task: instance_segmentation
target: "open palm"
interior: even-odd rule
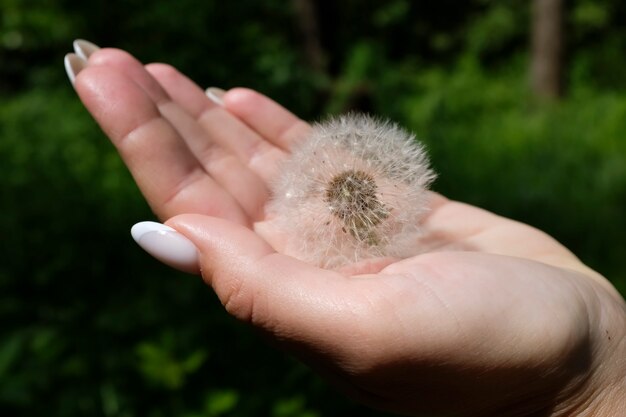
[[[605,279],[587,267],[559,243],[539,230],[464,204],[433,194],[431,210],[423,222],[425,253],[409,259],[371,261],[340,271],[321,270],[280,253],[280,237],[265,219],[264,207],[269,195],[268,184],[275,176],[278,164],[288,156],[290,146],[305,135],[311,127],[265,96],[246,89],[234,89],[225,94],[222,107],[209,100],[201,89],[170,66],[159,64],[144,66],[125,52],[106,48],[92,54],[74,84],[82,100],[115,145],[155,213],[197,245],[204,280],[212,286],[230,313],[260,328],[359,400],[379,408],[411,415],[422,411],[485,416],[573,413],[588,406],[585,394],[601,378],[597,362],[625,351],[624,342],[616,350],[606,346],[604,332],[624,341],[624,302]]]

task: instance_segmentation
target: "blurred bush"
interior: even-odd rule
[[[321,69],[309,66],[293,11],[279,0],[230,2],[100,1],[93,2],[0,0],[0,168],[4,176],[0,190],[0,235],[4,242],[0,265],[0,411],[1,415],[104,416],[240,416],[309,417],[333,415],[383,415],[354,405],[333,392],[304,366],[265,345],[261,338],[226,315],[215,297],[200,281],[162,267],[138,249],[127,234],[130,224],[153,217],[113,149],[80,105],[66,80],[60,61],[75,36],[126,48],[145,61],[164,60],[175,64],[204,87],[247,85],[269,94],[307,119],[356,108],[387,116],[414,130],[427,144],[440,177],[434,187],[452,198],[466,201],[531,224],[549,232],[626,292],[626,269],[623,262],[626,201],[626,87],[622,73],[626,35],[622,24],[626,6],[616,1],[572,1],[570,7],[569,98],[559,103],[539,103],[528,95],[526,78],[528,10],[524,1],[412,2],[407,0],[319,2],[318,22],[326,63]]]
[[[590,265],[613,281],[622,291],[626,291],[626,272],[623,261],[626,244],[620,237],[626,230],[626,160],[626,95],[607,92],[601,93],[582,88],[574,87],[568,100],[562,103],[538,103],[526,95],[526,83],[518,76],[506,74],[496,77],[482,73],[474,63],[464,62],[456,72],[426,71],[414,79],[414,94],[406,95],[400,106],[402,117],[429,145],[434,163],[441,174],[436,188],[451,197],[490,209],[495,212],[533,225],[553,235]]]

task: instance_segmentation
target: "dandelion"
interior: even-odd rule
[[[335,268],[366,259],[385,256],[405,258],[419,253],[420,220],[427,210],[427,187],[435,178],[422,144],[417,143],[414,136],[391,122],[378,120],[365,115],[349,114],[316,124],[311,135],[299,144],[282,167],[280,178],[273,185],[273,197],[268,206],[268,213],[287,240],[287,252],[303,260],[325,268]]]

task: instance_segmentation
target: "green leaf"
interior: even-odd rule
[[[210,393],[205,402],[205,410],[209,417],[222,415],[234,409],[239,401],[239,394],[233,390],[218,390]]]
[[[23,338],[21,334],[15,334],[6,338],[2,344],[0,344],[0,380],[7,375],[10,368],[16,362],[20,352],[23,346]]]

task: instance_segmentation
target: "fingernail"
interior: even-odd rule
[[[216,104],[220,106],[224,106],[224,103],[222,98],[226,92],[226,91],[220,88],[216,87],[209,87],[205,92],[206,96],[212,101]]]
[[[73,42],[73,47],[77,55],[82,58],[86,61],[93,53],[100,49],[100,47],[90,42],[82,39],[78,39]]]
[[[138,245],[155,258],[167,265],[184,272],[195,274],[199,273],[199,266],[197,249],[192,242],[174,229],[170,227],[156,222],[145,221],[135,224],[131,229],[131,235]]]
[[[70,81],[72,85],[74,85],[76,77],[81,70],[85,68],[86,64],[85,60],[73,53],[67,53],[64,58],[64,64],[66,72]]]

